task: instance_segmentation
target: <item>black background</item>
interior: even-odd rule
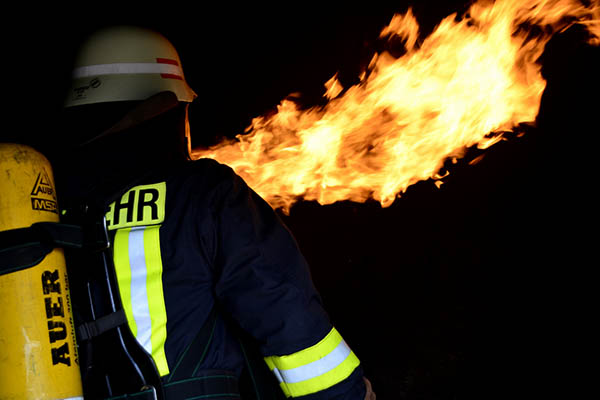
[[[562,388],[570,399],[586,379],[584,364],[589,352],[584,340],[597,313],[591,308],[596,264],[596,169],[599,108],[599,50],[586,44],[584,30],[574,27],[552,38],[541,60],[547,84],[536,126],[519,127],[522,137],[513,134],[486,151],[481,163],[469,166],[467,161],[483,153],[471,150],[463,161],[448,167],[450,173],[440,190],[430,182],[416,183],[388,209],[375,202],[360,204],[345,202],[327,206],[299,201],[284,218],[312,267],[314,279],[335,324],[359,357],[380,399],[538,398]],[[242,132],[253,117],[266,113],[291,92],[300,92],[307,106],[320,102],[324,82],[337,72],[347,86],[368,63],[373,53],[384,49],[376,37],[395,12],[404,12],[410,3],[402,0],[389,7],[362,5],[327,8],[299,2],[273,8],[222,4],[212,8],[173,3],[127,9],[102,5],[85,9],[39,9],[4,15],[17,23],[3,27],[5,50],[3,60],[5,140],[26,141],[31,135],[53,135],[75,46],[86,33],[98,27],[118,23],[133,23],[159,30],[178,47],[188,82],[200,96],[190,109],[195,145],[208,144]],[[445,15],[466,9],[465,1],[427,1],[412,5],[425,36]]]

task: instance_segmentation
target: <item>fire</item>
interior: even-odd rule
[[[439,171],[447,159],[455,160],[463,156],[468,147],[485,149],[502,139],[502,133],[513,130],[520,124],[535,121],[545,86],[537,60],[552,36],[576,23],[584,24],[590,33],[592,44],[600,45],[600,0],[585,3],[575,0],[498,0],[494,2],[480,0],[472,4],[467,13],[459,18],[454,14],[444,18],[428,37],[421,39],[417,20],[410,9],[403,15],[395,15],[379,36],[383,39],[402,39],[407,52],[395,59],[388,51],[374,55],[368,69],[362,73],[358,84],[344,89],[335,76],[325,83],[327,104],[303,110],[290,98],[282,100],[273,115],[256,117],[243,135],[210,149],[194,151],[194,158],[209,157],[231,166],[246,182],[275,208],[288,212],[292,204],[300,198],[328,204],[343,200],[362,202],[372,197],[387,207],[411,185],[422,180],[433,179],[439,187],[443,181]]]

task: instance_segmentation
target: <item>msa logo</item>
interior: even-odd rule
[[[45,170],[42,170],[38,175],[31,193],[31,202],[33,210],[53,212],[54,213],[58,213],[56,198],[56,194],[49,176]]]
[[[120,200],[115,201],[109,206],[109,210],[106,214],[107,225],[109,230],[111,230],[128,227],[153,225],[162,223],[164,221],[165,211],[166,185],[165,181],[156,184],[136,186],[123,195]]]

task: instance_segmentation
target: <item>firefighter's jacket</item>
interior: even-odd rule
[[[256,194],[230,168],[209,159],[201,159],[169,172],[168,176],[152,176],[133,187],[111,205],[106,216],[109,231],[113,238],[113,256],[121,298],[129,326],[140,344],[151,354],[161,376],[165,379],[177,368],[177,361],[205,322],[216,303],[259,343],[262,354],[287,396],[311,399],[363,399],[365,391],[358,359],[331,323],[310,277],[309,269],[292,236],[269,205]],[[223,318],[218,318],[206,353],[196,370],[229,370],[239,374],[243,366],[243,354],[237,341],[229,331]]]

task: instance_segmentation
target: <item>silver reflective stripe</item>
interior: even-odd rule
[[[166,63],[160,63],[120,63],[102,64],[78,67],[73,70],[73,79],[102,75],[125,74],[148,74],[152,73],[165,74],[172,74],[180,76],[184,76],[181,67],[177,65]]]
[[[73,397],[61,399],[62,400],[84,400],[84,397],[80,396],[76,396],[78,397]]]
[[[275,367],[273,370],[273,372],[275,375],[277,380],[281,383],[285,382],[284,381],[278,368]]]
[[[144,243],[144,231],[146,227],[136,227],[131,229],[128,240],[128,249],[131,272],[131,294],[132,312],[137,328],[137,334],[136,338],[149,354],[152,354],[151,334],[152,330],[147,290],[147,276],[146,261]]]
[[[291,369],[274,371],[276,375],[280,375],[284,382],[289,383],[295,383],[304,381],[321,375],[335,368],[343,362],[350,354],[351,350],[347,344],[342,340],[331,352],[322,358],[307,364]]]

